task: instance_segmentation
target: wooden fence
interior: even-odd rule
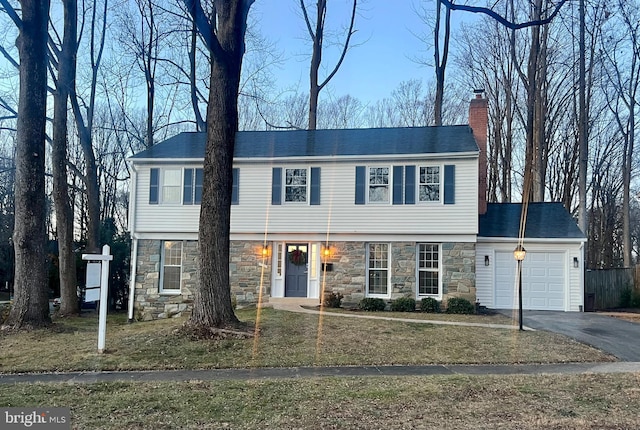
[[[640,265],[633,268],[625,268],[594,270],[587,270],[585,274],[585,310],[599,310],[619,307],[622,293],[628,289],[639,289],[640,277]]]

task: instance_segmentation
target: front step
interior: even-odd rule
[[[320,303],[318,298],[306,298],[290,297],[278,298],[270,297],[268,301],[269,304],[284,304],[288,305],[311,306],[318,306]]]

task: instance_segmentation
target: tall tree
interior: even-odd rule
[[[16,143],[15,224],[13,239],[15,252],[15,270],[14,301],[6,325],[13,328],[38,327],[50,323],[46,269],[45,150],[45,141],[47,78],[47,53],[49,0],[21,0],[21,22],[17,44],[20,61],[20,83]]]
[[[58,243],[58,254],[61,301],[60,313],[66,315],[79,313],[79,308],[76,290],[76,271],[75,256],[73,252],[74,244],[73,230],[74,222],[73,210],[70,199],[67,179],[68,115],[68,99],[70,90],[74,84],[76,72],[77,34],[77,0],[63,0],[64,15],[63,20],[63,39],[61,48],[58,52],[57,65],[58,72],[54,97],[53,140],[52,145],[51,160],[53,175],[53,192],[56,220],[56,228]]]
[[[244,39],[248,12],[254,0],[214,0],[208,17],[199,0],[183,0],[211,54],[211,70],[207,119],[207,140],[204,164],[203,187],[199,232],[200,268],[200,282],[194,293],[193,311],[189,323],[194,327],[208,328],[234,325],[238,323],[231,302],[229,272],[230,222],[232,183],[232,170],[236,131],[238,127],[238,94],[243,55],[245,51]]]
[[[84,158],[85,173],[82,178],[85,186],[87,227],[86,225],[87,252],[97,252],[100,248],[99,240],[100,222],[100,189],[98,179],[98,168],[92,142],[93,125],[96,101],[96,91],[98,80],[98,74],[102,60],[106,36],[108,0],[102,0],[102,4],[96,1],[91,6],[91,18],[89,22],[89,62],[90,70],[89,93],[86,98],[79,95],[75,84],[72,88],[69,95],[74,114],[78,135]]]
[[[623,193],[622,198],[623,242],[624,267],[630,267],[632,259],[631,250],[630,201],[631,180],[634,165],[633,156],[635,147],[636,127],[636,114],[640,103],[638,99],[640,88],[640,6],[635,2],[629,3],[619,0],[617,6],[616,14],[612,17],[608,27],[609,32],[602,48],[603,55],[606,59],[605,66],[607,92],[607,103],[615,120],[623,144],[622,165]]]
[[[327,0],[317,0],[316,11],[315,29],[307,11],[304,0],[300,0],[300,5],[308,32],[312,42],[312,54],[310,66],[309,118],[308,129],[315,130],[317,125],[317,112],[319,93],[329,82],[338,71],[346,55],[351,38],[355,31],[354,27],[357,8],[357,0],[353,0],[350,22],[339,59],[333,69],[321,83],[319,80],[319,71],[322,60],[325,32],[325,21],[327,10]]]
[[[442,51],[440,50],[441,12],[442,4],[441,0],[436,0],[436,13],[435,18],[436,20],[434,32],[434,51],[435,65],[436,87],[434,109],[435,126],[442,126],[443,122],[443,105],[445,85],[445,75],[448,58],[451,27],[451,9],[445,6],[445,19],[443,32]]]

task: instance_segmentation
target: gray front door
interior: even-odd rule
[[[307,297],[307,280],[308,254],[308,244],[287,244],[286,247],[285,286],[285,297]]]

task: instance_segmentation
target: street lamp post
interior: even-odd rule
[[[522,262],[526,255],[526,251],[523,246],[519,243],[513,253],[515,258],[517,262],[518,280],[519,311],[519,330],[522,331],[523,329],[523,311],[522,288]]]

